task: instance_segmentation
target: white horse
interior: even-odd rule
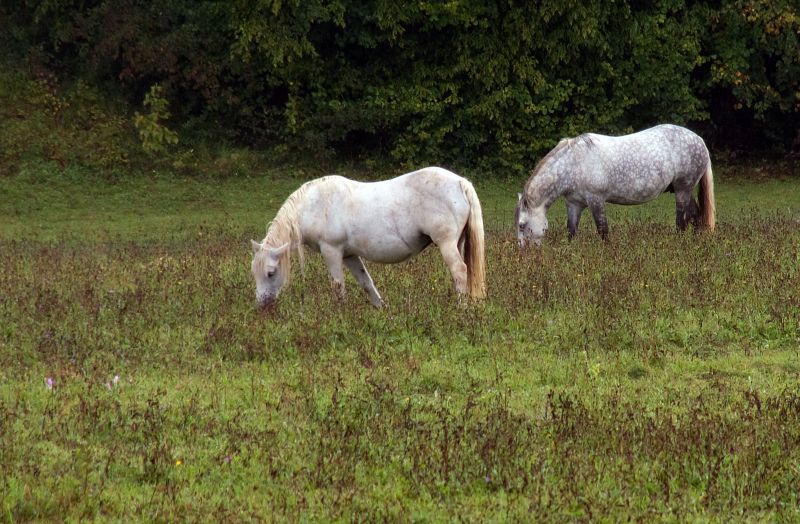
[[[336,176],[328,176],[307,182],[287,198],[270,225],[262,242],[251,241],[254,254],[251,269],[256,282],[256,297],[258,305],[265,307],[273,304],[290,275],[292,251],[296,251],[302,263],[303,245],[321,253],[329,270],[334,292],[341,298],[344,294],[344,265],[349,269],[376,307],[382,306],[382,299],[361,259],[385,263],[399,263],[420,252],[432,243],[437,245],[452,275],[457,292],[477,299],[485,296],[484,232],[481,205],[472,184],[464,178],[442,168],[428,167],[387,181],[363,183]]]
[[[640,204],[653,199],[665,192],[674,192],[676,199],[676,226],[683,231],[689,223],[710,230],[715,228],[715,206],[713,177],[708,150],[700,137],[688,129],[673,125],[660,125],[637,133],[616,137],[593,134],[585,134],[573,139],[564,139],[538,163],[520,195],[515,215],[518,238],[521,248],[531,241],[538,246],[548,226],[546,211],[559,196],[564,196],[567,203],[567,225],[570,237],[577,233],[580,215],[587,206],[591,209],[600,237],[607,238],[608,225],[605,213],[605,202],[620,204]],[[698,201],[693,200],[693,188],[698,185]]]

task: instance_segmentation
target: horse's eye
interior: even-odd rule
[[[267,272],[267,276],[268,278],[272,278],[274,277],[276,272],[275,270],[270,270],[272,271]]]
[[[525,223],[520,223],[518,226],[519,230],[524,230],[525,228]]]

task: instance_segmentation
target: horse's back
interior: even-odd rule
[[[604,148],[620,150],[627,149],[638,155],[657,154],[659,150],[665,147],[682,148],[694,148],[700,146],[704,148],[705,144],[701,137],[689,129],[672,124],[662,124],[641,131],[625,135],[615,136],[589,133],[579,136],[590,146],[597,146]]]
[[[389,179],[373,182],[361,182],[338,175],[329,175],[307,183],[309,198],[331,206],[344,206],[367,209],[374,207],[384,207],[409,203],[432,205],[437,202],[466,203],[463,193],[462,183],[470,184],[465,179],[446,169],[439,167],[427,167]]]
[[[427,167],[383,181],[365,183],[349,181],[354,184],[353,189],[361,199],[365,199],[383,206],[390,205],[422,206],[426,208],[466,204],[466,200],[463,193],[462,183],[470,183],[465,179],[446,169],[439,167]]]
[[[466,182],[466,179],[444,168],[434,166],[430,166],[397,177],[386,181],[401,185],[406,185],[411,188],[429,190],[430,187],[438,187],[444,189],[457,189],[462,181]]]

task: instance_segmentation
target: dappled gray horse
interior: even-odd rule
[[[654,199],[664,192],[674,192],[676,199],[676,226],[683,231],[689,223],[710,230],[715,228],[715,205],[712,169],[708,151],[702,139],[690,130],[674,125],[660,125],[637,133],[616,137],[593,134],[584,134],[572,139],[564,139],[538,163],[519,197],[515,213],[515,222],[520,246],[525,247],[528,242],[539,244],[548,226],[546,211],[559,196],[565,196],[567,208],[567,225],[570,237],[577,233],[580,217],[586,206],[590,209],[601,237],[608,238],[608,225],[605,213],[605,203],[626,204],[640,204]],[[693,189],[699,183],[698,202],[693,197]]]
[[[432,242],[437,245],[452,275],[456,292],[483,299],[485,294],[484,232],[481,206],[472,184],[464,178],[442,168],[429,167],[385,181],[368,183],[357,182],[340,176],[328,176],[305,183],[287,198],[270,225],[262,242],[251,241],[254,253],[251,268],[257,286],[256,299],[261,307],[273,304],[290,274],[292,252],[297,252],[302,261],[303,245],[320,252],[329,270],[334,290],[341,297],[344,293],[344,265],[349,269],[376,307],[380,307],[383,301],[361,259],[386,263],[401,262],[420,252]]]

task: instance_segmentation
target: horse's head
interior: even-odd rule
[[[531,242],[537,246],[541,244],[541,241],[548,227],[548,223],[546,215],[546,210],[544,205],[539,206],[531,209],[525,199],[519,193],[518,202],[515,212],[515,222],[517,229],[517,236],[520,248],[524,249]]]
[[[285,255],[290,247],[289,242],[277,247],[251,240],[254,256],[250,267],[256,282],[256,300],[259,307],[264,308],[273,305],[288,278],[289,267]]]

